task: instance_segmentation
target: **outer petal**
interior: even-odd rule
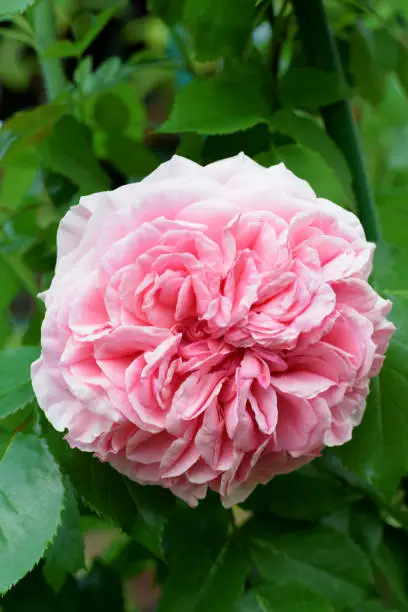
[[[203,169],[206,175],[216,180],[221,183],[226,184],[231,179],[243,173],[246,174],[255,174],[261,175],[265,174],[265,169],[242,152],[235,156],[211,163]]]
[[[143,184],[157,182],[178,177],[182,177],[184,179],[193,177],[196,178],[203,174],[203,169],[199,164],[181,156],[174,155],[170,160],[162,164],[142,181]]]
[[[57,255],[59,259],[67,254],[77,248],[85,232],[88,221],[97,208],[99,203],[106,197],[106,191],[81,197],[78,205],[71,208],[65,215],[60,223],[57,234]]]

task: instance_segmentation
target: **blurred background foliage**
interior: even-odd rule
[[[408,391],[406,310],[408,289],[408,0],[326,0],[325,7],[339,47],[345,78],[309,65],[304,55],[292,2],[283,0],[0,0],[0,389],[0,493],[0,592],[24,578],[0,600],[2,612],[43,612],[59,610],[217,612],[304,612],[408,610],[408,521],[406,507],[408,459],[408,410],[403,410]],[[292,475],[277,478],[232,513],[223,511],[212,495],[193,513],[162,490],[134,486],[87,456],[70,452],[36,415],[28,368],[38,351],[43,310],[35,295],[49,285],[55,263],[56,231],[61,216],[83,195],[139,180],[176,152],[204,164],[243,151],[266,165],[281,162],[310,182],[318,194],[356,211],[351,168],[337,144],[326,132],[320,110],[349,98],[364,151],[382,231],[375,275],[383,292],[395,298],[395,319],[398,323],[398,368],[386,371],[381,381],[391,405],[374,398],[355,442]],[[4,495],[17,489],[24,492],[12,502],[30,508],[14,526]],[[15,456],[6,453],[12,439]],[[66,475],[62,481],[57,462]],[[34,475],[27,479],[28,464]]]

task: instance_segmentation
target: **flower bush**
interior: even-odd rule
[[[406,612],[408,608],[408,409],[407,268],[408,134],[408,7],[404,0],[58,0],[0,0],[0,612],[104,612]]]

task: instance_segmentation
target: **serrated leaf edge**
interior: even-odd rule
[[[62,515],[65,508],[66,500],[66,489],[63,483],[63,478],[61,470],[59,464],[56,460],[54,456],[51,452],[45,439],[40,436],[35,436],[39,438],[44,445],[46,451],[52,459],[54,461],[57,471],[60,476],[64,491],[62,502],[59,513],[59,519],[54,532],[51,538],[46,541],[44,549],[40,557],[33,564],[33,565],[26,570],[23,575],[8,586],[6,590],[0,591],[0,596],[5,595],[11,589],[40,563],[46,553],[46,552],[54,540],[62,522]],[[14,441],[15,434],[11,439],[7,448],[8,449]]]

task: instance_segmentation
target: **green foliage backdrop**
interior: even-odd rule
[[[0,141],[0,587],[2,612],[63,611],[256,612],[355,612],[408,611],[408,42],[408,0],[167,0],[134,1],[122,0],[0,0],[0,93],[2,120]],[[55,262],[55,237],[59,219],[83,195],[139,180],[176,152],[202,164],[244,151],[265,166],[282,161],[321,194],[360,215],[368,237],[378,243],[373,280],[378,291],[395,302],[391,317],[398,327],[380,376],[372,384],[365,418],[348,445],[328,451],[308,466],[257,489],[242,506],[226,511],[212,494],[194,511],[161,488],[139,486],[84,453],[70,449],[39,413],[31,386],[29,365],[38,356],[43,305],[35,296],[49,285]]]

